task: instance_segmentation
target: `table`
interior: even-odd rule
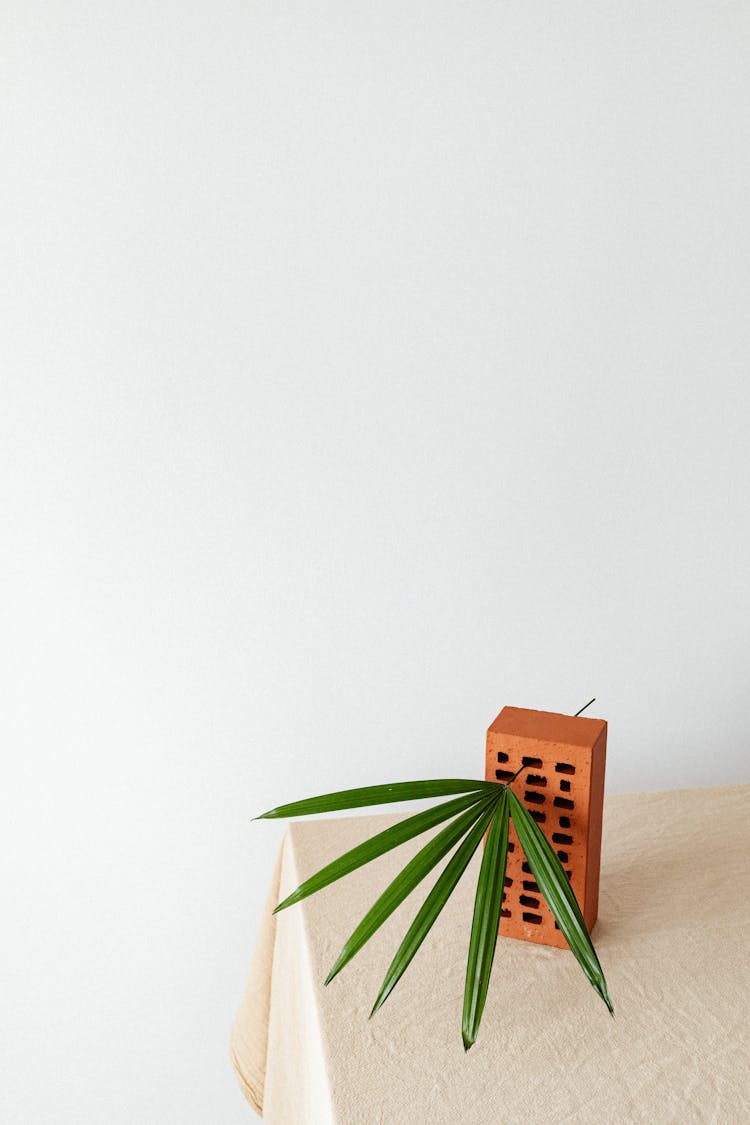
[[[348,1125],[550,1123],[740,1123],[750,1121],[747,934],[750,917],[750,784],[608,797],[605,804],[600,910],[593,936],[617,1012],[613,1021],[569,952],[509,939],[499,939],[484,1017],[476,1045],[465,1055],[461,1040],[462,996],[478,854],[391,997],[371,1021],[367,1017],[391,957],[433,881],[428,877],[327,989],[321,984],[341,947],[374,899],[428,837],[420,837],[273,918],[272,906],[325,863],[405,814],[290,822],[276,868],[247,985],[232,1031],[231,1055],[243,1093],[272,1125]]]

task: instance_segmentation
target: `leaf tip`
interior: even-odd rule
[[[294,891],[292,894],[288,896],[277,905],[273,911],[274,915],[297,903],[300,899]]]
[[[342,966],[340,962],[341,959],[339,958],[332,967],[327,976],[324,982],[325,986],[329,985],[334,978],[336,977]]]
[[[371,1019],[383,1005],[389,994],[385,987],[385,982],[377,996],[368,1018]]]

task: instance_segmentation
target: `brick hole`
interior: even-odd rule
[[[569,792],[571,789],[571,783],[567,780],[561,779],[559,784],[561,792]]]
[[[559,926],[557,922],[554,923],[554,928],[557,930],[559,930]]]
[[[529,803],[536,804],[544,804],[546,801],[546,797],[542,794],[528,789],[524,794],[524,800]]]
[[[529,866],[527,861],[523,861],[522,864],[522,871],[528,874],[532,874],[532,872],[530,866]]]
[[[552,834],[552,839],[554,843],[570,845],[573,843],[573,839],[570,835],[562,833],[557,832]]]
[[[513,884],[513,879],[510,877],[506,876],[504,880],[504,886],[507,887],[511,887]]]
[[[570,810],[574,809],[575,805],[572,799],[556,796],[553,803],[555,807]]]
[[[515,851],[515,844],[511,841],[509,841],[507,845],[507,849],[509,853],[511,853]]]
[[[558,850],[557,853],[558,858],[560,859],[562,863],[566,863],[569,861],[569,857],[568,853],[562,850]]]
[[[560,827],[565,828],[571,828],[571,823],[570,818],[566,816],[559,816],[559,823]]]
[[[539,899],[522,893],[519,897],[519,901],[521,905],[531,907],[535,909],[539,909]]]
[[[534,913],[524,911],[522,914],[523,921],[531,923],[537,925],[541,924],[543,920],[541,915]]]
[[[544,823],[546,820],[546,814],[537,810],[533,809],[530,810],[530,814],[537,823]]]
[[[500,751],[497,755],[497,759],[499,763],[503,763],[508,761],[509,757],[507,753]]]
[[[572,871],[570,870],[566,870],[565,873],[568,878],[569,882],[571,880],[572,876]]]
[[[535,774],[529,774],[526,778],[526,784],[530,786],[545,787],[547,786],[547,780],[546,776]]]
[[[560,762],[555,765],[555,772],[571,775],[576,773],[576,768],[574,765],[567,763]]]
[[[523,886],[524,890],[531,891],[539,893],[539,889],[537,883],[532,880],[523,880]]]
[[[501,910],[501,917],[508,918],[512,916],[510,910],[505,908]]]
[[[522,757],[522,766],[525,766],[533,768],[542,768],[542,761],[540,758],[532,757],[528,757],[524,756],[526,757]]]
[[[497,780],[503,782],[507,782],[514,776],[513,771],[507,770],[501,770],[499,769],[495,771]]]

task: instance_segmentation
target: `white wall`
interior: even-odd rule
[[[228,1064],[227,1041],[281,827],[249,818],[281,800],[370,781],[481,773],[484,729],[504,703],[574,712],[591,694],[610,723],[610,791],[718,784],[747,778],[748,481],[750,6],[695,2],[575,3],[30,3],[0,3],[2,237],[2,744],[3,984],[1,1120],[24,1125],[200,1125],[250,1120]]]

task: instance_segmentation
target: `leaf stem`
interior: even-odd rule
[[[506,788],[510,786],[513,783],[523,770],[530,768],[531,767],[527,764],[521,766],[505,784]]]
[[[581,715],[583,711],[587,709],[595,701],[596,697],[591,698],[584,706],[580,708],[580,710],[575,713],[574,717]]]

